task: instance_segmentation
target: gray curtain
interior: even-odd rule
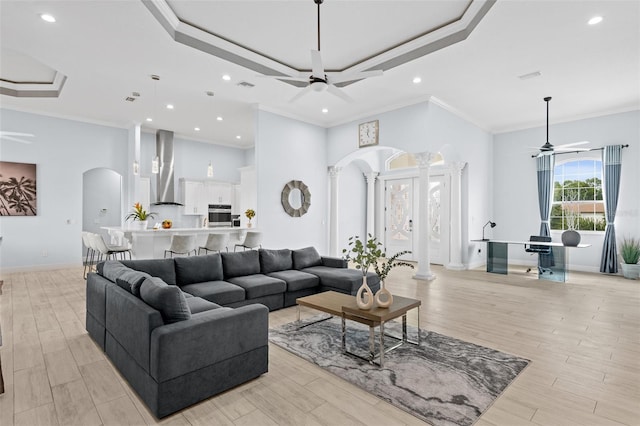
[[[554,156],[549,154],[538,156],[536,160],[537,164],[537,177],[538,193],[539,209],[541,222],[539,236],[550,236],[550,220],[551,208],[553,197],[553,182],[554,160]]]
[[[621,167],[621,145],[611,145],[604,147],[602,156],[603,178],[603,197],[605,208],[606,227],[601,259],[600,272],[605,273],[618,273],[617,256],[616,239],[614,223],[618,200],[620,183]]]

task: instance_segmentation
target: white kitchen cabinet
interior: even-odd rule
[[[204,183],[204,196],[206,204],[225,204],[232,205],[234,200],[233,199],[233,184],[226,182],[222,182],[208,181]]]
[[[207,214],[207,205],[204,196],[204,183],[201,181],[197,181],[181,180],[182,192],[183,197],[182,202],[184,206],[184,215],[203,215]]]

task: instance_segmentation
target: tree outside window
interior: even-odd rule
[[[602,161],[594,159],[582,159],[578,160],[571,160],[557,164],[554,170],[554,194],[551,215],[551,229],[558,230],[574,229],[580,231],[604,231],[606,225],[604,205],[602,193]]]

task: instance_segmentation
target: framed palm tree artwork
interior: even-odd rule
[[[0,161],[0,216],[35,216],[37,211],[36,170],[36,164],[10,162]]]

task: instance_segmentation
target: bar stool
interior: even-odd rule
[[[241,243],[235,244],[234,249],[234,253],[238,247],[243,247],[244,250],[248,249],[252,249],[258,247],[262,248],[261,244],[262,238],[262,233],[257,231],[247,231],[244,241]]]
[[[185,254],[189,256],[192,251],[196,255],[196,235],[172,235],[171,241],[171,245],[169,249],[165,250],[164,257],[166,258],[168,252],[171,253],[171,257],[173,257],[173,254]]]
[[[119,255],[121,259],[126,259],[126,254],[128,253],[130,259],[132,259],[131,246],[111,246],[106,244],[102,235],[98,234],[91,234],[90,239],[93,245],[92,247],[98,254],[97,263],[103,260],[113,259],[117,259],[118,255]]]
[[[199,247],[198,254],[200,254],[201,250],[205,250],[205,254],[211,251],[216,251],[220,252],[224,248],[228,253],[228,247],[229,235],[225,233],[210,233],[204,246]]]
[[[83,278],[86,279],[87,277],[87,272],[91,272],[94,264],[94,260],[95,252],[92,242],[90,238],[91,233],[83,230],[82,235],[82,240],[83,244],[86,248],[86,254],[83,261],[84,270],[83,271]]]

